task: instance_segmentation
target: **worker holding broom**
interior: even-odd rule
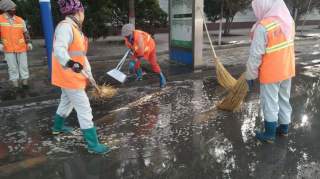
[[[75,108],[82,133],[87,144],[88,151],[91,153],[103,154],[108,152],[111,150],[107,146],[100,144],[97,135],[96,129],[92,120],[93,118],[89,100],[85,91],[88,81],[87,76],[83,75],[83,69],[88,76],[92,76],[91,72],[91,68],[86,56],[88,45],[87,39],[82,32],[82,25],[84,21],[84,8],[82,4],[79,0],[58,0],[60,11],[65,17],[65,20],[61,21],[56,28],[54,37],[52,61],[52,84],[61,88],[62,93],[61,96],[61,100],[54,119],[53,134],[66,133],[70,133],[73,129],[64,125],[66,119],[74,108]]]
[[[154,72],[159,75],[160,83],[160,88],[164,88],[166,85],[166,79],[164,75],[161,71],[161,69],[157,61],[156,50],[156,45],[154,39],[152,39],[151,35],[146,32],[140,30],[136,30],[133,24],[127,24],[122,27],[122,35],[125,39],[125,43],[128,48],[132,50],[133,56],[132,54],[133,60],[131,60],[129,64],[129,68],[135,72],[137,76],[137,80],[142,80],[142,75],[141,62],[144,61],[148,61],[152,68],[153,72]]]
[[[252,5],[255,14],[258,20],[251,30],[252,34],[252,41],[249,58],[245,75],[250,87],[253,80],[259,77],[260,85],[260,94],[262,111],[263,111],[265,132],[256,132],[256,138],[261,141],[270,143],[274,142],[276,135],[284,136],[288,136],[288,130],[291,119],[292,108],[289,101],[290,97],[291,83],[291,78],[295,76],[295,61],[294,46],[295,28],[293,19],[290,14],[288,9],[283,0],[253,0]]]

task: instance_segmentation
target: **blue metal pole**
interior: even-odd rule
[[[53,21],[52,16],[51,5],[50,0],[39,0],[41,13],[42,24],[45,38],[46,50],[48,62],[48,75],[50,80],[51,78],[51,72],[52,68],[51,67],[52,55],[53,37],[54,30],[53,27]]]

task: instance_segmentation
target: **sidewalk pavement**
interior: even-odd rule
[[[108,37],[107,40],[99,40],[90,43],[90,48],[88,53],[88,57],[91,62],[94,74],[98,81],[104,81],[105,73],[109,70],[115,67],[126,50],[126,47],[121,42],[121,37]],[[230,36],[222,38],[224,42],[229,42],[229,45],[225,45],[218,47],[216,46],[218,56],[225,65],[238,67],[244,64],[248,57],[248,47],[249,43],[247,35],[249,29],[237,29],[230,32],[238,36]],[[35,40],[35,50],[29,53],[30,79],[31,85],[37,88],[32,88],[32,90],[39,93],[38,89],[42,89],[40,94],[31,94],[34,96],[40,96],[46,93],[51,93],[54,89],[48,80],[48,71],[46,62],[47,62],[45,51],[43,47],[44,44],[39,40]],[[190,72],[189,68],[183,66],[183,65],[174,63],[169,59],[168,50],[168,34],[156,34],[155,38],[157,42],[158,58],[160,65],[167,75],[176,75],[179,73]],[[204,38],[204,43],[203,58],[206,69],[214,69],[214,66],[212,62],[212,56],[207,38]],[[7,69],[7,65],[4,63],[0,63],[0,88],[1,86],[0,93],[9,88]],[[313,44],[314,48],[305,48],[305,45],[311,43],[318,43],[319,40],[316,40],[307,42],[303,41],[297,41],[296,46],[296,52],[303,51],[304,53],[311,54],[316,53],[320,50]],[[307,26],[305,29],[307,35],[311,35],[320,37],[320,30],[313,26]],[[113,40],[118,39],[120,43],[110,43],[111,39]],[[127,73],[127,65],[125,65],[123,71]],[[211,34],[216,34],[218,31],[212,31]],[[185,68],[182,71],[181,68]],[[176,70],[178,68],[181,70]]]

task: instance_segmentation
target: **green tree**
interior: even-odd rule
[[[39,1],[35,0],[29,0],[28,2],[26,1],[18,1],[14,2],[17,4],[17,14],[23,18],[26,22],[28,26],[32,36],[37,35],[42,33],[41,30],[41,23],[38,22],[41,22],[40,12],[39,5]]]
[[[286,3],[291,13],[295,20],[296,24],[300,21],[302,16],[309,12],[310,12],[315,8],[320,6],[320,4],[319,0],[310,0],[312,1],[306,0],[285,0]],[[311,2],[310,5],[309,7],[309,2]]]
[[[160,8],[158,0],[142,0],[144,1],[138,0],[140,1],[135,1],[136,26],[151,33],[151,34],[155,34],[154,33],[155,28],[167,26],[168,22],[168,18],[166,13]],[[113,25],[118,27],[126,23],[128,23],[128,1],[111,0],[113,1],[113,8],[112,23]]]
[[[111,0],[84,0],[86,1],[82,1],[84,5],[86,10],[85,13],[86,19],[85,17],[84,27],[84,31],[86,35],[94,39],[101,37],[105,37],[110,34],[111,27],[110,23],[112,20],[112,4]]]
[[[222,0],[204,0],[204,11],[208,19],[209,20],[214,22],[220,18],[221,10]]]
[[[118,0],[82,0],[86,10],[85,13],[86,17],[84,27],[84,31],[87,36],[95,39],[101,37],[105,37],[108,35],[113,34],[120,29],[122,25],[128,22],[128,1]],[[158,0],[140,0],[135,3],[136,9],[136,20],[137,26],[143,29],[151,31],[150,29],[158,27],[167,25],[167,15],[159,6]],[[17,5],[17,11],[18,15],[22,17],[27,21],[29,26],[31,27],[30,31],[33,37],[38,36],[38,37],[42,36],[42,31],[40,11],[39,0],[14,0]],[[57,0],[53,0],[51,3],[54,22],[54,26],[64,18],[60,14],[57,3]]]
[[[204,9],[207,16],[209,20],[215,21],[221,18],[221,11],[222,9],[223,13],[222,17],[225,18],[226,22],[224,26],[224,35],[230,34],[231,25],[232,25],[234,18],[235,14],[237,13],[247,9],[248,8],[250,3],[251,3],[251,0],[205,0],[204,3],[205,7]]]

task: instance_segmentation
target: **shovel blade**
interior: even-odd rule
[[[127,77],[127,75],[116,69],[113,69],[107,72],[107,74],[113,78],[121,83],[124,83]]]

